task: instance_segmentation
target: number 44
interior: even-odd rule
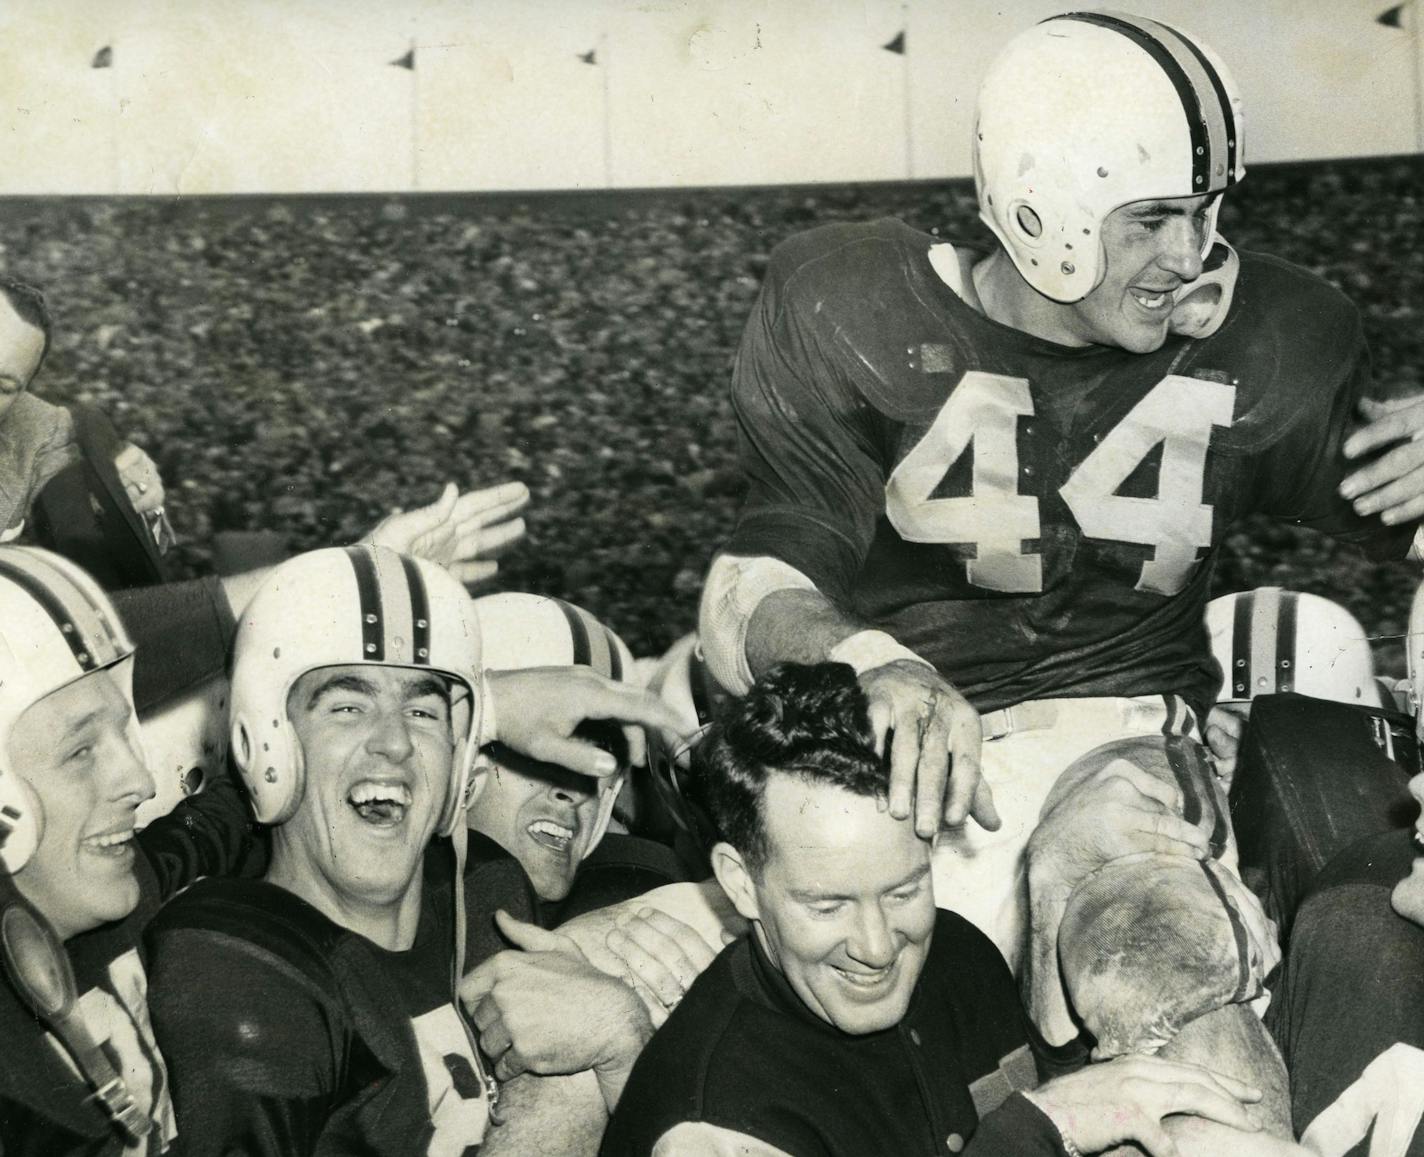
[[[1026,379],[968,370],[956,386],[930,428],[894,470],[886,486],[886,510],[890,522],[905,541],[932,544],[967,544],[976,554],[965,562],[967,580],[973,585],[1002,592],[1038,593],[1043,586],[1041,554],[1024,550],[1024,541],[1040,537],[1039,499],[1019,492],[1017,418],[1035,413]],[[1214,426],[1231,426],[1235,396],[1234,386],[1170,374],[1150,390],[1075,469],[1059,492],[1086,537],[1153,547],[1153,557],[1143,563],[1135,589],[1172,596],[1184,587],[1195,564],[1197,549],[1210,546],[1214,508],[1202,502],[1207,449]],[[1115,492],[1158,443],[1163,446],[1157,496],[1150,498],[1120,496]],[[951,467],[974,445],[971,494],[959,497],[931,497]]]

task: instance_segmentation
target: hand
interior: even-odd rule
[[[522,951],[504,951],[486,960],[466,975],[459,986],[459,995],[480,1035],[481,1048],[495,1061],[495,1076],[504,1081],[526,1071],[546,1075],[563,1075],[593,1069],[608,1100],[615,1103],[635,1059],[654,1030],[642,1004],[627,986],[592,967],[570,938],[518,920],[501,910],[495,916],[500,931]]]
[[[611,680],[586,667],[544,667],[486,673],[494,708],[496,735],[483,737],[486,742],[494,739],[530,758],[552,763],[584,775],[603,777],[618,772],[616,757],[573,735],[576,728],[587,719],[611,719],[623,722],[633,766],[643,765],[646,757],[646,741],[642,727],[656,727],[679,742],[684,738],[681,720],[675,711],[657,696],[641,688]]]
[[[1379,401],[1363,398],[1358,408],[1368,424],[1346,438],[1343,449],[1346,458],[1357,459],[1383,447],[1398,442],[1374,461],[1346,477],[1338,488],[1341,496],[1352,501],[1355,511],[1361,515],[1378,514],[1387,525],[1416,520],[1424,513],[1424,411],[1424,397],[1410,397]]]
[[[902,658],[864,672],[859,680],[869,699],[869,717],[875,733],[877,752],[883,755],[887,734],[892,733],[889,811],[897,820],[915,816],[915,831],[923,838],[932,838],[943,825],[960,826],[970,814],[988,831],[1001,826],[990,789],[980,776],[981,725],[977,711],[930,666]]]
[[[1162,1118],[1175,1114],[1191,1114],[1251,1133],[1259,1127],[1240,1106],[1261,1100],[1261,1091],[1225,1075],[1214,1074],[1199,1066],[1144,1056],[1129,1056],[1091,1065],[1075,1073],[1049,1082],[1024,1095],[1051,1119],[1062,1135],[1084,1153],[1096,1153],[1120,1143],[1135,1142],[1155,1157],[1178,1157],[1178,1150],[1161,1125]]]
[[[135,513],[146,515],[158,510],[164,505],[165,491],[158,469],[146,452],[132,443],[127,443],[114,458],[114,465]]]
[[[1221,782],[1223,792],[1229,792],[1234,775],[1240,746],[1251,709],[1250,701],[1215,704],[1208,714],[1205,735],[1216,773]]]
[[[529,489],[520,481],[460,494],[454,483],[448,483],[435,502],[411,511],[395,511],[359,541],[383,546],[442,565],[463,583],[472,584],[490,579],[498,570],[497,556],[525,536],[524,519],[512,517],[529,503]]]
[[[1199,861],[1210,856],[1209,835],[1182,818],[1183,800],[1179,789],[1125,759],[1116,759],[1088,777],[1042,817],[1026,848],[1032,891],[1056,895],[1065,901],[1076,885],[1103,865],[1122,856],[1151,852],[1186,856]]]
[[[660,1027],[697,978],[715,960],[715,952],[693,927],[653,907],[642,907],[636,911],[624,914],[605,938],[606,947],[624,964],[632,986],[646,1005],[654,1027]],[[724,930],[724,944],[732,938]]]

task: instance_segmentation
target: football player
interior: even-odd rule
[[[463,972],[466,934],[493,950],[488,917],[496,907],[527,915],[533,898],[514,883],[501,895],[471,895],[471,919],[465,920],[462,857],[467,783],[482,737],[595,776],[617,772],[613,757],[571,737],[586,716],[611,714],[658,727],[670,721],[652,697],[592,680],[573,688],[547,671],[505,673],[500,691],[481,673],[478,617],[458,581],[431,565],[375,547],[315,551],[278,566],[242,614],[233,661],[232,748],[260,821],[274,825],[271,864],[262,880],[205,880],[167,908],[154,928],[153,1025],[172,1072],[177,1124],[192,1152],[303,1153],[320,1151],[377,1153],[536,1152],[553,1137],[576,1152],[583,1105],[596,1131],[605,1113],[591,1070],[625,1067],[652,1029],[642,1005],[625,984],[571,961],[553,1003],[578,1054],[563,1071],[590,1070],[585,1097],[558,1083],[539,1086],[559,1099],[556,1110],[529,1089],[510,1086],[506,1126],[490,1132],[493,1086],[453,999],[453,983]],[[454,835],[455,856],[425,855],[434,837]],[[590,687],[606,691],[602,708],[590,712]]]
[[[1424,450],[1410,436],[1424,425],[1424,405],[1383,413],[1368,402],[1369,363],[1357,310],[1316,276],[1265,255],[1233,254],[1214,235],[1221,198],[1245,175],[1241,104],[1229,71],[1201,42],[1148,18],[1089,11],[1054,17],[1016,37],[991,66],[979,95],[973,146],[979,209],[995,240],[988,249],[938,242],[893,220],[816,229],[778,247],[739,352],[732,387],[750,496],[735,532],[707,578],[699,632],[714,676],[735,691],[779,660],[844,660],[858,671],[893,763],[890,809],[935,834],[936,895],[987,930],[1016,967],[1028,932],[1023,850],[1059,772],[1096,746],[1131,735],[1199,734],[1215,678],[1202,620],[1216,547],[1236,517],[1265,512],[1403,558],[1424,505]],[[1353,473],[1348,461],[1393,441],[1403,443]],[[1376,420],[1352,433],[1356,412]]]
[[[7,1051],[0,1101],[0,1151],[51,1155],[162,1153],[176,1136],[169,1078],[150,1028],[142,931],[164,900],[200,876],[230,872],[244,859],[252,840],[247,806],[227,776],[214,777],[207,791],[135,835],[136,809],[155,792],[145,763],[133,701],[134,647],[108,599],[87,575],[63,558],[31,548],[0,547],[0,914],[0,950],[8,983],[0,985],[0,1011]]]

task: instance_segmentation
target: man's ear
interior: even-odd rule
[[[741,854],[728,842],[718,842],[711,850],[710,856],[712,869],[720,885],[740,915],[749,921],[759,920],[759,914],[755,886],[748,868]]]

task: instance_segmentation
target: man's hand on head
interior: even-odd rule
[[[1352,502],[1356,512],[1362,515],[1378,514],[1385,523],[1395,524],[1419,520],[1424,514],[1424,396],[1379,401],[1367,398],[1361,400],[1359,410],[1366,423],[1347,438],[1343,447],[1346,458],[1358,459],[1388,447],[1379,457],[1347,476],[1338,488],[1341,496]]]
[[[891,771],[889,809],[896,818],[914,817],[916,832],[930,839],[943,825],[959,826],[971,815],[986,830],[995,830],[1001,825],[990,790],[980,772],[981,725],[979,715],[966,699],[928,664],[906,659],[898,659],[864,671],[858,678],[869,699],[869,713],[879,753],[889,742]]]
[[[440,564],[467,585],[486,581],[498,571],[498,556],[525,537],[525,520],[515,516],[529,503],[529,488],[519,481],[461,494],[454,483],[448,483],[436,501],[410,511],[395,510],[360,541],[380,545]]]
[[[487,673],[487,680],[493,702],[496,734],[484,737],[486,742],[494,739],[528,757],[550,763],[584,775],[603,777],[618,772],[616,757],[573,735],[585,720],[614,720],[624,725],[632,765],[641,766],[647,757],[643,727],[656,728],[680,742],[685,738],[678,714],[657,696],[641,688],[604,677],[588,667],[531,668]]]
[[[504,1081],[525,1072],[559,1076],[593,1069],[611,1112],[636,1058],[654,1030],[644,1005],[628,986],[593,967],[569,937],[517,920],[501,910],[495,918],[501,932],[517,947],[483,961],[462,980],[458,993],[480,1035],[481,1049],[495,1061],[495,1076]]]

